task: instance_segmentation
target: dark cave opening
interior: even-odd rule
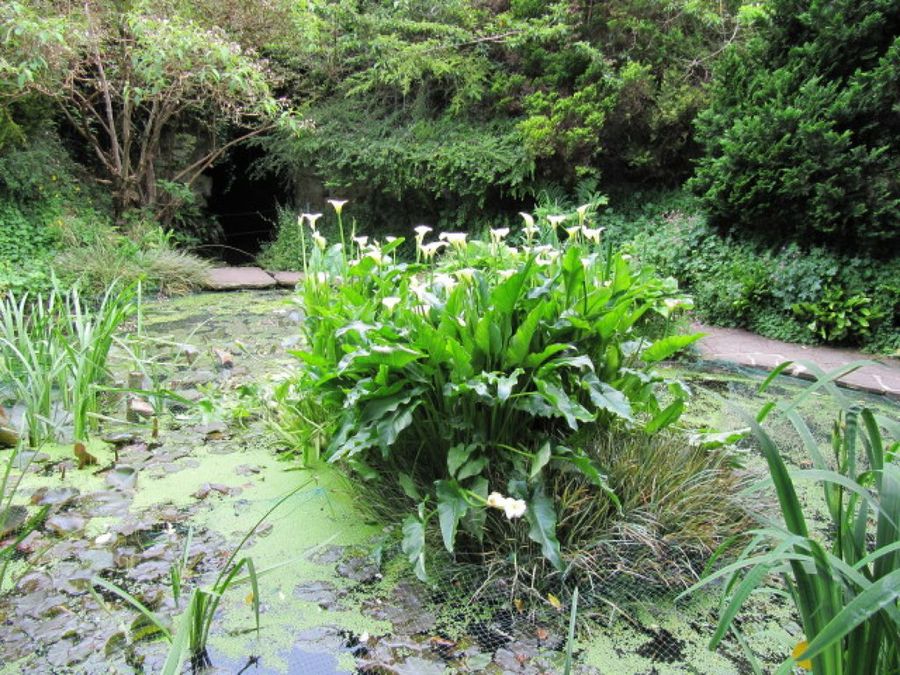
[[[277,177],[270,175],[258,176],[251,170],[253,164],[263,156],[263,150],[249,145],[239,145],[230,152],[227,160],[220,163],[209,171],[211,182],[208,204],[208,210],[221,226],[222,238],[218,246],[211,247],[224,262],[234,265],[251,264],[264,243],[275,236],[278,206],[290,204],[291,196],[287,188]]]

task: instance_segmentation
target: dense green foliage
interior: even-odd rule
[[[446,234],[437,242],[424,244],[425,230],[419,232],[419,259],[430,260],[443,245],[452,250],[436,264],[395,263],[389,255],[403,240],[382,247],[358,240],[352,248],[359,257],[344,264],[340,243],[330,248],[315,229],[310,237],[316,244],[302,289],[305,348],[295,353],[304,363],[300,381],[317,396],[333,423],[325,454],[329,461],[344,463],[378,495],[376,509],[414,512],[404,520],[404,549],[420,576],[425,578],[425,534],[436,529],[448,551],[503,553],[511,542],[523,557],[531,540],[552,569],[562,572],[565,560],[597,535],[620,505],[591,446],[569,442],[580,429],[624,427],[638,434],[655,434],[679,418],[687,392],[678,381],[663,380],[652,367],[698,339],[700,335],[667,335],[670,316],[690,303],[678,294],[676,284],[582,239],[598,237],[599,231],[574,225],[561,249],[534,242],[528,230],[522,249],[506,245],[507,231],[491,231],[491,242],[467,241],[464,234]],[[562,549],[557,535],[558,501],[563,494],[592,495],[600,512],[594,527],[577,528],[569,549]],[[651,314],[661,318],[665,327],[652,330]],[[488,514],[491,507],[505,511],[506,519]],[[524,515],[528,532],[511,522]]]
[[[269,90],[269,79],[262,65],[237,44],[228,40],[223,30],[194,21],[176,8],[149,2],[93,2],[81,6],[64,3],[9,3],[0,11],[0,60],[0,105],[6,106],[20,98],[34,97],[53,105],[72,133],[77,134],[97,164],[96,169],[109,188],[117,216],[134,207],[151,208],[166,220],[179,208],[178,192],[166,187],[170,184],[190,186],[237,139],[221,142],[221,129],[229,124],[258,127],[270,124],[280,111]],[[240,135],[238,139],[258,133],[259,129]]]
[[[575,186],[580,181],[598,182],[605,172],[666,179],[684,177],[692,153],[691,124],[695,114],[705,103],[710,64],[723,45],[740,35],[740,2],[691,2],[675,0],[653,3],[631,0],[574,6],[566,2],[475,3],[465,0],[438,3],[413,2],[311,2],[296,20],[303,39],[271,49],[274,63],[287,71],[288,93],[302,100],[315,128],[294,138],[274,137],[264,143],[269,154],[265,164],[290,176],[312,173],[367,207],[366,222],[396,224],[397,216],[386,209],[402,204],[406,224],[422,220],[444,225],[496,219],[504,204],[536,193],[545,185]]]
[[[84,5],[32,0],[4,4],[0,18],[0,288],[48,288],[52,269],[67,280],[78,275],[99,289],[115,276],[169,279],[169,289],[188,288],[203,276],[202,265],[173,251],[186,232],[210,238],[204,170],[250,136],[263,152],[253,170],[278,174],[291,189],[275,240],[261,259],[272,267],[299,267],[292,209],[323,210],[329,193],[353,199],[353,214],[370,235],[382,230],[403,233],[419,222],[473,233],[512,224],[523,207],[544,215],[600,201],[624,179],[657,184],[682,182],[699,158],[694,184],[708,218],[609,217],[612,236],[691,289],[703,318],[787,339],[863,345],[878,352],[897,349],[897,266],[887,257],[898,231],[897,79],[898,11],[894,2],[802,1],[631,0],[580,4],[518,0],[506,3],[357,0],[115,3],[99,0]],[[153,219],[180,233],[176,238],[155,229]]]
[[[699,116],[700,138],[707,150],[699,163],[694,184],[714,221],[748,234],[779,242],[798,241],[884,252],[884,247],[900,243],[900,152],[895,141],[900,133],[900,6],[892,0],[774,0],[756,38],[728,50],[718,65],[711,106]]]
[[[0,391],[3,397],[24,405],[25,430],[30,447],[37,448],[46,443],[66,438],[71,425],[71,439],[84,442],[97,427],[96,415],[100,412],[101,386],[108,384],[111,377],[108,362],[117,331],[139,308],[138,286],[123,287],[112,285],[107,289],[96,309],[83,301],[76,287],[66,290],[55,287],[45,295],[32,298],[25,294],[9,294],[0,301]]]
[[[869,351],[892,353],[900,349],[897,327],[900,322],[900,259],[874,261],[864,256],[838,253],[826,247],[792,243],[774,247],[732,236],[723,236],[710,226],[696,201],[684,193],[634,192],[611,199],[612,206],[600,219],[607,229],[605,235],[663,273],[676,277],[693,296],[699,318],[715,325],[744,327],[771,338],[806,343],[823,341],[863,346]]]

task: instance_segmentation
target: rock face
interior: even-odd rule
[[[276,287],[278,281],[258,267],[223,267],[210,270],[206,282],[206,287],[211,290],[263,289]]]

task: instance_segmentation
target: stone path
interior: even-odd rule
[[[217,291],[248,289],[260,289],[273,288],[277,286],[289,288],[293,288],[300,281],[300,273],[292,272],[277,272],[270,274],[258,267],[221,267],[211,269],[206,282],[206,289]]]
[[[829,371],[855,361],[864,360],[877,363],[865,366],[839,379],[838,383],[850,387],[883,394],[900,400],[900,361],[890,357],[876,357],[853,350],[819,346],[809,346],[787,343],[763,337],[741,329],[712,327],[694,323],[694,329],[707,334],[696,346],[703,360],[735,363],[769,371],[786,361],[805,361],[814,363],[823,370]],[[812,379],[812,375],[801,364],[795,364],[786,371],[793,375]]]
[[[886,395],[900,400],[900,360],[888,357],[874,357],[853,350],[793,344],[765,338],[741,329],[723,328],[694,324],[695,329],[708,335],[696,345],[701,358],[708,361],[729,362],[770,371],[785,361],[810,361],[827,372],[857,360],[877,361],[845,376],[838,381],[843,385]],[[300,272],[267,272],[257,267],[222,267],[211,270],[207,284],[209,290],[265,289],[278,287],[293,288],[300,280]],[[797,364],[786,371],[795,376],[812,378],[804,366]]]

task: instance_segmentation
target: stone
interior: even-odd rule
[[[133,398],[129,401],[128,410],[129,418],[148,418],[154,416],[154,410],[152,405],[143,399],[137,398]]]
[[[242,289],[263,289],[276,287],[277,283],[275,279],[258,267],[225,267],[211,269],[205,282],[206,288],[219,291]]]
[[[271,274],[280,287],[289,288],[294,288],[300,281],[302,277],[301,272],[275,272]]]

